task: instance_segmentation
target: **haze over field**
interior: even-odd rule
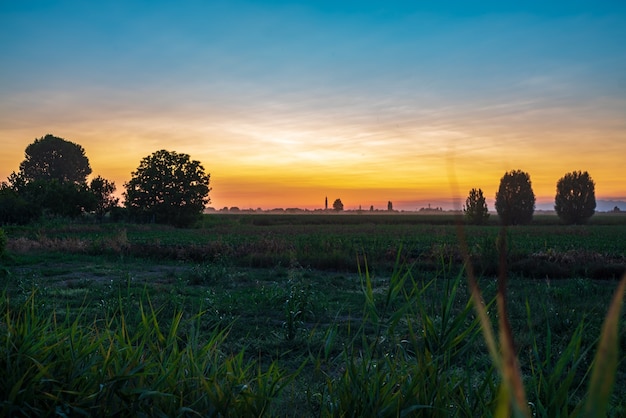
[[[324,199],[341,198],[346,209],[377,207],[384,210],[391,199],[395,209],[413,210],[428,204],[450,208],[454,197],[464,198],[471,187],[484,189],[491,211],[498,183],[505,171],[520,169],[530,173],[539,208],[552,206],[557,179],[573,170],[587,170],[595,181],[598,201],[626,201],[625,169],[626,135],[626,2],[597,1],[488,2],[319,1],[243,1],[125,2],[33,1],[0,3],[0,182],[19,168],[26,146],[47,132],[84,146],[94,173],[116,182],[119,192],[142,158],[161,148],[186,153],[201,161],[211,176],[211,206],[323,208]]]

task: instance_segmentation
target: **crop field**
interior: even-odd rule
[[[626,267],[626,215],[598,213],[587,226],[563,226],[554,215],[537,215],[531,225],[511,227],[502,232],[496,221],[486,226],[457,225],[453,215],[377,214],[210,214],[195,229],[178,229],[164,226],[104,223],[57,223],[4,227],[9,242],[0,263],[2,286],[0,330],[1,416],[65,415],[172,416],[494,416],[511,394],[486,338],[480,312],[485,312],[495,334],[502,315],[496,305],[499,269],[505,264],[507,273],[506,307],[529,415],[538,416],[574,416],[599,401],[611,416],[626,416],[626,310],[613,316],[620,321],[613,340],[620,351],[605,381],[616,380],[611,392],[596,393],[594,384],[605,363],[595,364],[603,323]],[[469,259],[484,301],[478,309],[472,301],[464,260]]]

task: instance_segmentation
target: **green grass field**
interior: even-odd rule
[[[1,330],[3,415],[78,415],[253,416],[498,416],[508,387],[481,331],[479,310],[472,305],[455,218],[447,215],[213,215],[206,215],[198,228],[185,230],[151,225],[62,223],[4,228],[9,240],[0,272],[3,281]],[[595,355],[605,316],[626,264],[626,216],[596,215],[588,226],[562,226],[554,216],[538,216],[532,224],[506,230],[505,258],[508,268],[507,309],[529,412],[538,416],[575,416],[603,397],[590,391]],[[499,315],[496,309],[499,227],[495,224],[463,227],[468,250],[485,302],[485,312],[496,328]],[[626,415],[626,315],[623,310],[614,345],[619,346],[613,391],[603,403],[612,417]]]

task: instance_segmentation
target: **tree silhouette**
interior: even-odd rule
[[[25,149],[25,159],[20,165],[20,170],[18,176],[20,180],[26,183],[38,180],[56,180],[62,183],[86,184],[87,176],[92,173],[89,161],[82,146],[55,136],[49,134],[41,138],[37,139]]]
[[[465,203],[464,210],[465,215],[468,222],[473,224],[480,225],[485,224],[489,217],[487,203],[482,190],[473,188],[470,191]]]
[[[333,209],[336,211],[343,211],[344,207],[344,206],[341,200],[338,197],[333,203]]]
[[[106,213],[109,212],[118,205],[119,199],[113,196],[116,189],[115,183],[101,177],[100,175],[90,181],[90,189],[96,200],[95,205],[95,211],[97,218],[101,221]]]
[[[41,138],[37,139],[25,149],[25,158],[22,162],[18,173],[13,172],[9,177],[8,185],[20,198],[9,203],[16,207],[23,206],[31,219],[43,215],[47,216],[78,217],[86,211],[93,210],[95,203],[94,197],[89,191],[86,180],[91,171],[88,159],[82,146],[49,134]],[[20,215],[15,218],[24,219]],[[10,196],[6,193],[4,197]]]
[[[535,207],[535,196],[533,191],[529,174],[520,170],[515,170],[510,172],[506,172],[500,182],[499,190],[496,194],[496,200],[495,204],[496,210],[503,224],[507,225],[528,224],[532,219]]]
[[[581,224],[586,223],[588,219],[592,217],[595,212],[596,205],[595,194],[595,184],[587,172],[576,171],[565,174],[557,183],[557,190],[555,198],[555,210],[560,219],[567,224]]]
[[[191,225],[200,217],[203,210],[210,201],[208,196],[210,191],[210,174],[205,173],[204,169],[199,161],[191,160],[189,155],[165,150],[160,150],[144,158],[136,171],[132,172],[132,179],[126,184],[125,203],[131,217],[143,222],[167,223],[182,227]]]

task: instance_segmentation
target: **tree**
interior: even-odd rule
[[[393,211],[393,203],[390,201],[388,201],[387,208],[388,211],[391,212]]]
[[[596,205],[595,194],[595,183],[587,172],[576,171],[565,174],[557,183],[557,190],[555,198],[555,210],[560,219],[567,224],[582,224],[592,217],[595,212]]]
[[[341,200],[338,197],[333,203],[333,209],[338,212],[341,211],[343,211],[344,207],[344,206]]]
[[[32,219],[41,215],[72,217],[80,216],[85,210],[91,210],[94,206],[95,202],[87,187],[86,177],[92,172],[83,148],[79,145],[49,134],[41,138],[37,139],[25,149],[25,158],[22,162],[18,173],[13,172],[9,177],[9,186],[17,195],[20,199],[10,201],[14,209],[23,206],[29,216],[14,216],[16,221],[21,222],[28,218]],[[4,198],[10,198],[10,194],[6,193]]]
[[[182,227],[191,225],[200,217],[206,205],[210,202],[209,191],[210,174],[206,173],[199,161],[191,160],[188,154],[180,154],[172,151],[160,150],[142,159],[136,171],[132,172],[132,178],[126,185],[125,204],[129,211],[130,217],[143,222],[167,223]]]
[[[28,145],[25,151],[25,159],[20,165],[20,169],[17,177],[26,183],[37,180],[56,180],[62,183],[86,184],[87,176],[92,173],[89,161],[82,146],[55,136],[49,134],[41,138],[35,140],[32,144]]]
[[[477,189],[473,188],[470,191],[465,203],[464,210],[465,215],[468,222],[473,224],[480,225],[485,224],[489,217],[488,209],[485,197],[484,197],[482,189]]]
[[[496,200],[495,204],[496,210],[503,224],[507,225],[528,224],[532,219],[535,207],[535,196],[533,191],[529,174],[520,170],[516,170],[506,173],[501,179],[499,189],[496,195]]]
[[[113,208],[118,207],[119,199],[113,195],[116,189],[115,183],[110,181],[100,176],[98,176],[91,180],[89,188],[95,197],[95,209],[96,217],[101,221],[106,213],[110,212]]]

